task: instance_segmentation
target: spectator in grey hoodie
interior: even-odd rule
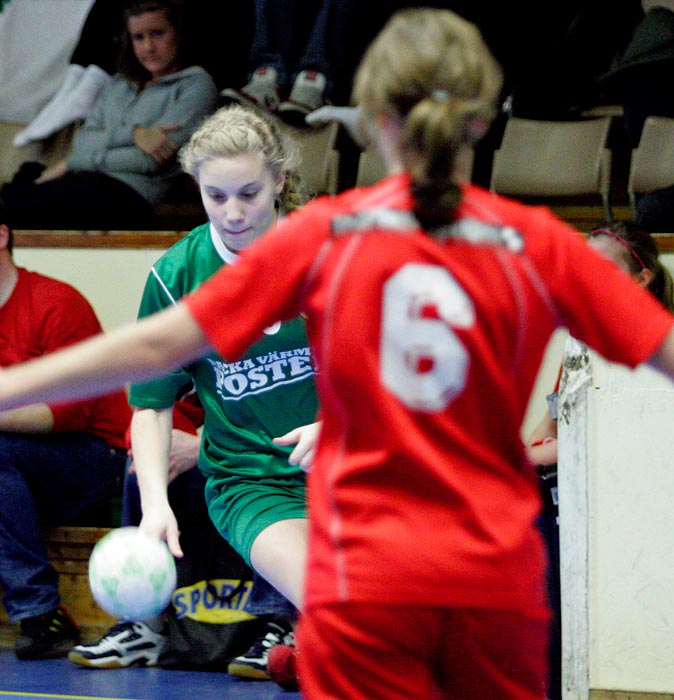
[[[1,191],[16,228],[68,228],[101,229],[145,227],[151,223],[155,205],[163,199],[181,172],[175,158],[177,151],[204,117],[212,111],[216,103],[217,91],[211,76],[199,66],[188,66],[181,48],[181,23],[178,9],[171,0],[130,0],[124,11],[124,31],[118,64],[119,72],[102,90],[90,114],[75,135],[70,153],[67,158],[31,176],[25,168]]]

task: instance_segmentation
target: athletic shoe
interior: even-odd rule
[[[265,680],[270,679],[267,669],[267,661],[270,650],[276,646],[294,643],[294,634],[291,627],[277,621],[267,623],[266,633],[261,637],[242,655],[232,659],[227,668],[228,674],[243,678]]]
[[[283,120],[295,126],[306,126],[306,116],[327,103],[325,93],[327,81],[325,75],[316,71],[304,70],[297,75],[288,98],[279,105],[278,114]]]
[[[285,690],[289,690],[293,691],[299,689],[299,681],[297,669],[297,647],[294,645],[276,645],[269,651],[267,664],[268,672],[271,680]]]
[[[65,655],[72,646],[80,641],[80,633],[79,628],[67,611],[64,606],[60,607],[46,614],[21,620],[20,625],[21,633],[15,644],[15,653],[18,659],[26,660],[54,658]]]
[[[96,642],[79,645],[71,649],[68,659],[75,664],[94,668],[122,668],[130,666],[157,666],[158,658],[166,643],[166,637],[153,631],[145,622],[136,622],[124,621],[116,624]]]
[[[220,104],[228,104],[235,103],[262,108],[274,112],[279,108],[280,101],[277,70],[272,67],[266,66],[257,69],[252,76],[251,81],[240,90],[233,88],[226,88],[220,92]]]

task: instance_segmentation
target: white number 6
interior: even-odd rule
[[[381,354],[381,378],[384,385],[404,403],[412,409],[430,412],[443,410],[464,388],[469,364],[469,354],[451,327],[467,328],[473,325],[475,317],[472,301],[444,267],[410,263],[405,265],[384,284],[383,294]]]

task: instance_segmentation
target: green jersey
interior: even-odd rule
[[[131,386],[129,402],[134,406],[159,409],[171,407],[178,392],[191,377],[194,383],[205,414],[199,466],[206,476],[274,477],[297,475],[301,470],[287,461],[290,448],[274,446],[272,439],[296,427],[315,421],[317,410],[313,365],[303,320],[298,318],[282,324],[278,323],[265,330],[262,338],[238,361],[228,362],[214,352],[184,368],[156,380]],[[147,316],[169,306],[194,290],[224,264],[234,261],[235,256],[227,250],[208,223],[198,227],[168,250],[153,267],[146,283],[138,318]]]

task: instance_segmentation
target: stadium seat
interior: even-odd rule
[[[637,195],[674,184],[674,118],[650,116],[645,121],[638,147],[632,151],[630,162],[627,190],[633,214],[636,214],[636,199]]]
[[[279,121],[282,128],[288,131],[298,144],[300,149],[302,160],[299,172],[303,181],[314,194],[336,194],[339,186],[339,168],[340,156],[336,146],[339,124],[334,121],[318,128],[296,128]]]
[[[500,147],[494,153],[490,186],[491,190],[504,195],[519,196],[564,198],[595,194],[599,195],[603,204],[605,217],[609,221],[613,219],[609,200],[611,153],[607,146],[611,117],[574,121],[553,121],[535,120],[513,117],[507,121]]]

